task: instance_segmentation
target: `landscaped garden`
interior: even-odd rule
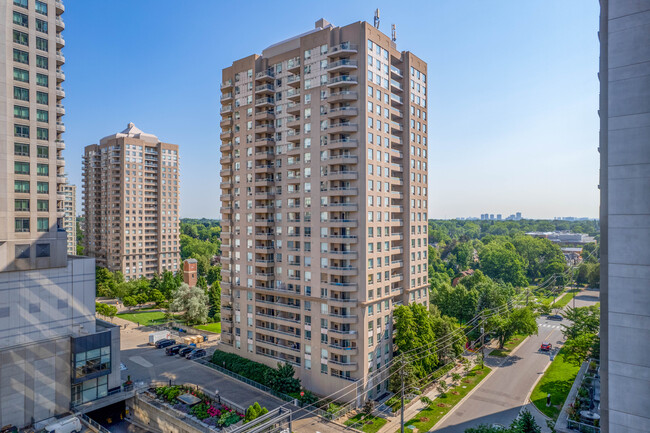
[[[347,426],[360,430],[366,433],[376,433],[387,423],[386,419],[380,417],[376,417],[372,415],[368,415],[364,413],[360,413],[349,419],[343,423]]]
[[[580,367],[574,363],[570,363],[565,360],[564,349],[561,349],[532,392],[530,399],[540,411],[550,418],[557,419],[558,416],[570,390]],[[551,394],[551,405],[546,407],[547,394]]]
[[[427,406],[423,409],[413,418],[404,425],[407,427],[412,425],[419,431],[424,432],[428,431],[475,387],[481,382],[491,370],[489,367],[484,367],[476,366],[468,373],[455,381],[450,388],[443,380],[439,384],[440,396],[434,400],[428,400]]]
[[[163,386],[155,388],[155,394],[158,399],[167,403],[174,409],[193,416],[207,425],[211,426],[224,428],[237,423],[244,418],[244,414],[239,413],[225,405],[217,402],[203,393],[186,386],[175,385],[173,386]],[[199,402],[193,404],[187,404],[180,400],[184,394],[189,394]]]

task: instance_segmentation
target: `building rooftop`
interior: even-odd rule
[[[107,136],[101,139],[100,142],[102,144],[111,139],[122,138],[126,138],[126,137],[139,139],[145,141],[153,143],[158,143],[159,141],[158,137],[152,134],[145,133],[135,126],[134,122],[130,122],[127,126],[127,128],[120,132],[112,135]]]

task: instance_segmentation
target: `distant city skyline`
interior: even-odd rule
[[[84,147],[134,121],[143,131],[154,131],[167,141],[179,144],[182,177],[180,217],[219,218],[219,106],[220,70],[241,52],[260,52],[274,42],[309,30],[309,24],[322,17],[336,25],[362,20],[371,21],[375,7],[381,9],[381,31],[390,34],[390,24],[397,24],[397,44],[409,47],[431,65],[429,85],[429,218],[452,218],[482,214],[488,209],[517,209],[530,218],[552,219],[558,215],[576,215],[595,218],[598,214],[598,2],[547,1],[515,2],[447,1],[411,3],[409,9],[385,0],[372,3],[335,1],[324,3],[288,2],[284,8],[265,8],[258,18],[235,3],[215,4],[204,0],[201,15],[193,8],[176,7],[170,0],[155,3],[116,0],[112,2],[75,2],[66,8],[66,74],[70,84],[66,88],[66,168],[70,182],[81,186],[81,157]],[[141,23],[145,20],[168,30],[154,35]],[[241,22],[251,22],[257,31],[242,34],[237,29]],[[120,33],[113,32],[114,22],[120,22]],[[227,39],[223,36],[237,33],[242,37]],[[198,49],[196,42],[213,50]],[[88,19],[102,15],[102,21]],[[79,192],[77,208],[82,209]]]

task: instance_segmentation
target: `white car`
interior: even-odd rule
[[[69,418],[64,418],[46,426],[41,432],[48,433],[78,433],[82,431],[82,426],[80,420],[76,417],[67,417]]]

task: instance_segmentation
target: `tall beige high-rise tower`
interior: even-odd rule
[[[62,133],[66,130],[61,120],[65,111],[62,104],[65,94],[61,86],[65,76],[61,68],[64,62],[62,31],[65,27],[61,17],[65,8],[60,0],[2,0],[0,4],[0,157],[0,426],[11,425],[21,428],[73,410],[79,405],[93,402],[120,388],[119,327],[95,319],[95,262],[93,258],[69,257],[66,253],[67,236],[64,227],[65,204],[66,199]]]
[[[179,215],[179,162],[178,145],[163,143],[154,135],[143,133],[132,122],[124,131],[101,139],[100,144],[86,146],[83,161],[85,233],[84,241],[85,253],[96,258],[98,266],[103,266],[112,271],[121,271],[127,280],[144,276],[149,278],[166,270],[177,271],[180,266]]]
[[[16,0],[3,2],[0,8],[3,35],[0,39],[0,159],[0,255],[0,271],[22,270],[66,266],[66,235],[63,228],[64,205],[65,163],[62,154],[64,144],[61,134],[66,130],[61,118],[65,113],[62,103],[65,93],[61,86],[65,76],[60,68],[66,61],[61,51],[65,43],[61,33],[65,26],[60,17],[64,9],[60,1],[37,1]]]
[[[77,244],[76,215],[76,185],[68,184],[64,184],[63,189],[65,195],[64,206],[64,218],[63,225],[67,235],[67,253],[70,255],[77,255],[76,244]]]
[[[306,388],[327,395],[357,380],[357,391],[342,398],[352,400],[363,392],[374,398],[386,390],[385,375],[366,380],[372,372],[388,363],[392,355],[392,311],[398,305],[427,302],[427,146],[426,63],[409,52],[397,50],[395,42],[365,21],[338,28],[321,19],[312,31],[268,47],[259,55],[246,56],[224,69],[221,87],[222,241],[222,349],[273,366],[279,361],[292,363]]]

